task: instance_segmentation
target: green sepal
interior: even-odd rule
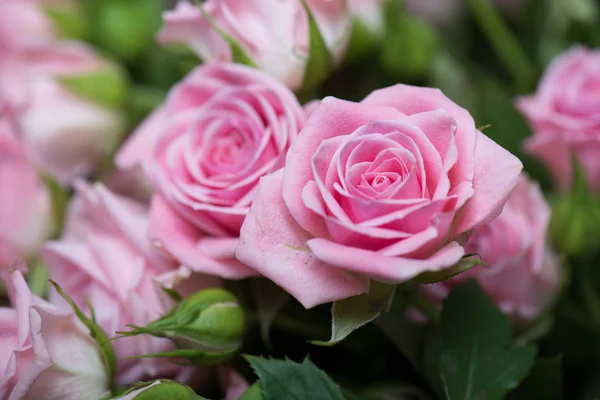
[[[467,254],[455,265],[439,271],[433,272],[425,272],[414,278],[415,282],[422,283],[437,283],[449,279],[478,266],[487,266],[487,264],[483,261],[477,255]]]
[[[107,65],[96,71],[91,71],[82,75],[58,77],[61,83],[74,94],[98,104],[113,109],[121,109],[124,105],[127,97],[128,83],[124,71],[115,65]]]
[[[301,0],[308,17],[309,25],[309,53],[305,68],[303,83],[303,90],[311,90],[321,85],[329,76],[333,69],[334,64],[332,56],[321,33],[313,14],[305,0]]]
[[[344,340],[349,334],[377,318],[384,312],[388,311],[394,296],[396,286],[371,281],[369,293],[352,297],[334,302],[332,309],[332,333],[331,338],[327,341],[311,341],[312,344],[322,346],[332,346]]]
[[[243,47],[240,42],[224,31],[217,25],[212,17],[204,8],[201,2],[197,1],[197,4],[203,15],[211,25],[214,30],[228,43],[231,49],[234,63],[240,64],[255,68],[258,68],[255,62],[248,54]]]

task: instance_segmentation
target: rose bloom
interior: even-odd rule
[[[285,289],[307,307],[368,292],[370,279],[388,283],[404,282],[426,271],[437,271],[455,264],[465,255],[464,234],[498,215],[522,168],[520,161],[477,130],[471,115],[435,89],[398,85],[373,92],[359,104],[329,97],[322,100],[289,150],[285,167],[261,180],[258,191],[241,231],[238,258]]]
[[[60,7],[60,3],[43,0],[0,0],[1,13],[0,20],[0,50],[2,54],[0,61],[0,111],[16,120],[21,127],[22,135],[31,148],[36,163],[64,185],[70,184],[75,178],[93,172],[103,158],[111,152],[118,143],[123,132],[124,121],[120,111],[76,94],[64,83],[65,79],[79,79],[113,70],[115,66],[103,59],[93,50],[83,43],[53,40],[54,30],[43,9],[47,5]]]
[[[117,145],[123,131],[123,118],[119,111],[82,97],[69,90],[60,80],[65,79],[75,79],[92,74],[101,74],[106,70],[114,67],[97,55],[91,48],[79,43],[65,43],[61,44],[33,46],[23,53],[15,68],[22,68],[20,78],[24,80],[22,86],[25,90],[25,101],[16,116],[23,131],[23,136],[32,147],[37,163],[65,186],[76,178],[93,172],[105,156],[109,154]]]
[[[0,307],[0,399],[13,400],[23,399],[28,400],[74,400],[103,398],[109,394],[109,378],[98,346],[72,312],[62,311],[31,293],[20,271],[2,272],[13,308]]]
[[[239,230],[252,202],[260,177],[282,167],[287,150],[305,122],[304,111],[288,88],[267,74],[251,68],[232,64],[209,64],[199,67],[171,91],[165,104],[148,119],[119,153],[117,161],[121,165],[133,165],[140,161],[149,172],[156,188],[151,207],[150,235],[161,248],[180,262],[196,271],[233,279],[247,277],[256,273],[235,259]]]
[[[526,177],[522,175],[507,202],[502,213],[490,223],[476,228],[465,247],[467,253],[476,253],[488,266],[476,267],[447,281],[431,285],[424,285],[424,292],[438,305],[449,294],[450,288],[470,278],[475,278],[500,309],[515,320],[532,320],[549,307],[558,293],[559,287],[559,261],[548,245],[546,239],[550,217],[550,209],[538,185],[533,183]]]
[[[86,298],[94,308],[98,324],[103,328],[109,337],[115,336],[116,331],[127,330],[126,324],[142,326],[162,316],[173,304],[164,302],[159,285],[172,287],[178,283],[177,290],[185,294],[210,286],[219,286],[217,278],[193,276],[178,264],[163,257],[147,238],[148,212],[146,207],[133,201],[113,194],[100,184],[91,186],[79,181],[76,194],[69,207],[63,235],[60,240],[48,242],[42,254],[50,275],[76,302],[82,309],[87,310]],[[172,350],[173,346],[169,340],[141,336],[119,339],[113,342],[118,360],[117,380],[121,384],[127,384],[143,378],[176,376],[184,381],[190,378],[192,370],[163,359],[148,359],[126,360],[127,357]],[[50,301],[69,307],[55,292],[51,290]]]
[[[24,144],[16,135],[16,130],[13,122],[5,119],[0,119],[0,269],[8,268],[17,259],[26,259],[35,255],[52,229],[51,202],[48,190],[33,165],[29,152]]]
[[[302,86],[309,49],[309,27],[308,16],[301,0],[209,0],[203,3],[204,10],[209,14],[217,27],[240,43],[242,47],[255,64],[293,89],[297,89]],[[164,16],[164,26],[157,38],[162,43],[187,43],[204,60],[233,61],[232,49],[203,15],[199,7],[186,0],[181,0],[174,10],[166,12]],[[351,30],[351,18],[345,0],[306,0],[325,42],[336,62],[341,61],[347,46]]]
[[[574,154],[585,173],[589,186],[596,191],[600,188],[600,51],[576,47],[559,56],[551,63],[538,85],[537,92],[530,96],[521,97],[517,101],[517,106],[529,122],[534,134],[525,143],[526,150],[543,162],[552,173],[558,186],[565,191],[570,187],[573,177],[571,154]]]

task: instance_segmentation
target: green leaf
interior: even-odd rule
[[[334,302],[332,309],[332,335],[329,341],[312,341],[311,343],[317,345],[329,346],[337,344],[354,331],[379,317],[382,312],[387,312],[391,305],[395,290],[395,285],[389,285],[371,281],[371,284],[369,293]]]
[[[454,288],[444,303],[443,308],[438,365],[442,379],[447,400],[502,400],[506,393],[516,387],[525,377],[533,364],[537,348],[530,346],[508,348],[511,336],[510,324],[507,318],[498,310],[476,282],[470,281],[465,284]]]
[[[230,35],[224,31],[217,25],[212,17],[204,8],[201,2],[198,2],[198,6],[200,9],[203,15],[211,25],[214,30],[228,43],[232,50],[233,62],[239,64],[245,65],[251,67],[258,68],[256,64],[253,59],[249,56],[243,46],[234,38]]]
[[[423,400],[432,400],[430,396],[429,396],[422,390],[410,384],[404,383],[396,383],[382,384],[375,385],[365,390],[360,393],[360,399],[367,400],[396,400],[400,399]]]
[[[264,400],[272,400],[293,399],[302,400],[306,399],[317,400],[344,400],[344,397],[339,386],[330,379],[327,374],[315,366],[309,359],[305,359],[303,363],[297,363],[290,360],[277,360],[251,356],[245,356],[257,375],[263,392]]]
[[[50,282],[54,287],[58,294],[70,304],[75,314],[82,323],[89,329],[91,337],[94,339],[100,348],[108,378],[109,378],[109,386],[113,387],[113,381],[116,368],[116,359],[113,347],[105,332],[103,330],[96,322],[94,318],[92,319],[86,317],[70,296],[63,292],[62,288],[54,281],[50,280]]]
[[[477,266],[486,266],[487,264],[481,260],[478,255],[474,257],[464,256],[458,263],[451,267],[437,272],[426,272],[421,274],[415,278],[415,281],[419,283],[434,283],[443,281],[451,278]]]
[[[262,388],[258,382],[256,382],[245,392],[240,396],[239,400],[263,400]]]
[[[61,77],[60,80],[70,91],[77,95],[101,105],[111,108],[120,109],[124,105],[127,94],[127,81],[123,71],[119,68],[115,66],[107,66],[101,70],[75,76]]]
[[[551,358],[541,358],[537,359],[529,375],[509,397],[510,400],[529,400],[533,399],[554,400],[561,400],[564,398],[563,393],[562,376],[561,365],[562,361],[561,357],[555,357]]]
[[[311,90],[321,85],[328,77],[333,69],[333,58],[326,44],[325,40],[309,7],[306,0],[302,0],[302,2],[307,14],[309,22],[309,53],[305,69],[303,84],[303,90]]]

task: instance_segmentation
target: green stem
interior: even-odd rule
[[[519,91],[529,91],[535,74],[534,67],[515,36],[509,29],[504,21],[491,2],[491,0],[466,0],[469,6],[473,15],[504,65],[509,70],[515,81]]]
[[[587,309],[594,321],[598,324],[600,324],[600,298],[597,291],[593,281],[589,265],[588,263],[582,270],[586,272],[581,274],[578,278],[580,290]]]

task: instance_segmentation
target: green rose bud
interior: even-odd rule
[[[145,383],[137,384],[122,396],[117,398],[119,400],[199,400],[204,400],[204,398],[198,395],[189,387],[170,380],[158,380],[152,383]]]
[[[220,288],[213,288],[200,291],[182,300],[167,314],[143,327],[129,326],[134,329],[130,332],[119,332],[124,336],[134,336],[142,334],[148,334],[158,337],[163,337],[171,339],[179,349],[174,351],[147,355],[143,357],[182,357],[194,364],[209,364],[221,362],[232,357],[241,346],[244,330],[244,314],[235,297],[230,293]],[[169,292],[174,297],[178,298],[177,294]]]

